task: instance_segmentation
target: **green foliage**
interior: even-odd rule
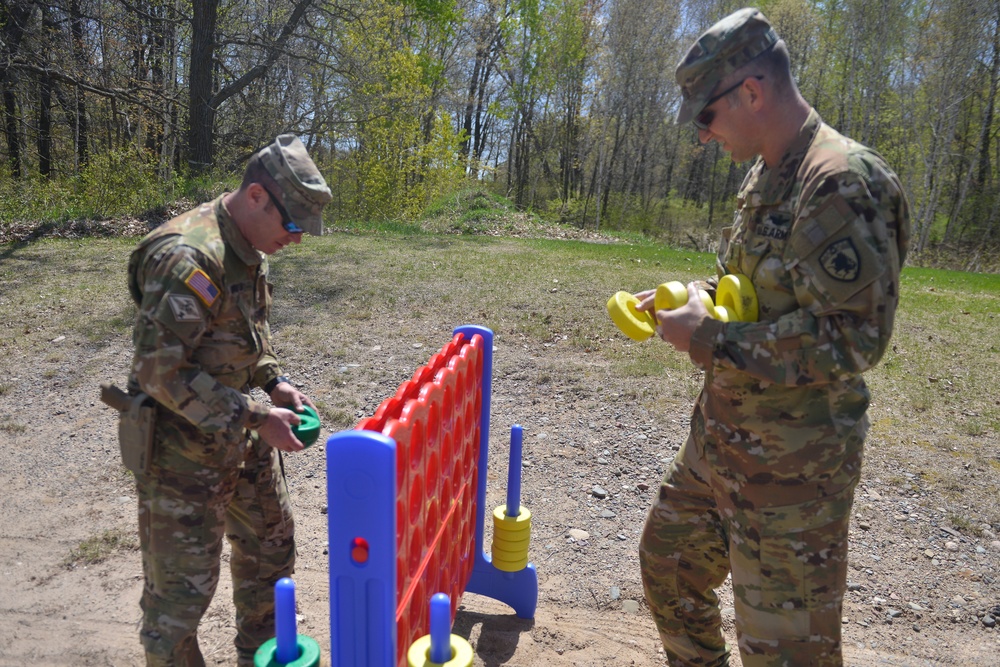
[[[718,227],[729,224],[733,207],[732,202],[719,203],[715,205],[714,218],[709,225],[709,207],[674,196],[667,198],[652,198],[645,206],[639,196],[616,194],[610,196],[607,213],[600,218],[599,230],[606,233],[631,235],[663,242],[672,245],[691,245],[694,238],[694,245],[705,250],[716,241]],[[540,214],[547,219],[584,228],[595,228],[600,201],[595,198],[589,199],[572,197],[565,201],[552,199],[543,204]]]
[[[345,219],[337,221],[334,225],[326,227],[337,231],[352,232],[377,235],[402,235],[423,234],[423,229],[417,224],[412,222],[396,220],[368,219]]]
[[[401,4],[412,6],[417,12],[420,17],[424,19],[439,25],[443,28],[448,28],[457,17],[456,4],[454,0],[401,0]]]
[[[346,153],[338,155],[332,164],[339,199],[346,200],[352,213],[358,217],[384,220],[413,217],[433,198],[451,189],[463,174],[458,155],[460,139],[448,117],[431,104],[431,85],[441,75],[440,63],[409,47],[401,6],[373,7],[365,23],[349,27],[344,37],[347,48],[364,56],[358,59],[351,74],[353,105],[364,112],[355,130],[354,139]]]
[[[512,229],[510,224],[518,215],[510,201],[505,198],[493,194],[482,188],[476,187],[462,189],[436,199],[423,213],[422,221],[426,228],[439,232],[464,233],[482,233],[487,230],[502,229]]]
[[[140,210],[144,201],[148,206],[151,196],[155,202],[166,196],[174,197],[173,182],[164,184],[159,177],[155,162],[145,153],[139,155],[138,159],[128,149],[111,151],[94,156],[82,171],[78,182],[77,213],[74,217],[87,217],[90,212],[92,217],[110,217],[130,211]],[[164,192],[163,185],[167,185],[168,190]]]
[[[44,223],[61,223],[73,220],[102,220],[120,217],[141,217],[181,200],[200,201],[212,198],[239,185],[239,176],[218,173],[189,178],[175,172],[165,179],[149,155],[128,150],[119,150],[93,155],[78,176],[47,178],[36,176],[25,179],[13,179],[9,173],[0,174],[0,224],[28,221]]]

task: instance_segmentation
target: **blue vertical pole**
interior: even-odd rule
[[[293,579],[286,577],[279,580],[275,587],[276,658],[279,663],[284,664],[292,663],[300,657],[297,638],[295,599],[295,588]]]
[[[513,518],[519,516],[521,484],[521,472],[523,429],[520,425],[514,424],[511,429],[511,438],[506,505],[506,515]]]
[[[474,335],[479,334],[484,338],[480,427],[480,448],[478,464],[477,506],[476,521],[476,560],[485,564],[483,547],[484,539],[486,489],[492,388],[493,347],[494,334],[490,329],[476,325],[465,325],[456,328],[452,333],[462,333],[470,343]]]
[[[451,660],[451,623],[450,600],[447,594],[438,593],[432,596],[430,603],[430,652],[429,657],[431,663],[444,664]]]

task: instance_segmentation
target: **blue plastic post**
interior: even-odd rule
[[[521,471],[523,428],[516,424],[511,427],[511,438],[506,505],[506,515],[513,518],[519,516],[521,483]]]
[[[466,325],[455,329],[453,333],[461,333],[470,341],[475,334],[482,335],[485,343],[482,376],[482,402],[480,422],[480,436],[479,469],[476,507],[477,507],[475,560],[466,591],[487,596],[505,603],[512,607],[519,618],[533,618],[537,607],[538,587],[537,572],[533,563],[529,562],[525,568],[517,572],[503,572],[494,567],[483,548],[484,537],[486,485],[487,476],[490,411],[492,388],[493,347],[494,335],[489,328],[473,325]]]
[[[432,596],[430,603],[430,663],[444,664],[451,660],[452,654],[450,641],[451,629],[450,600],[448,595],[440,592]]]
[[[276,644],[276,651],[275,656],[278,662],[282,664],[292,663],[300,657],[297,639],[294,581],[290,578],[286,577],[279,580],[275,586]]]
[[[396,663],[396,521],[396,444],[391,438],[375,432],[348,430],[329,436],[326,447],[327,471],[329,556],[331,649],[330,664],[336,667],[393,667]],[[369,549],[362,559],[355,558],[352,551],[355,538],[363,538]]]
[[[484,342],[482,376],[480,422],[480,447],[478,465],[479,472],[477,488],[476,557],[477,563],[486,564],[483,554],[484,540],[486,486],[488,463],[492,385],[493,347],[494,335],[491,329],[476,325],[464,325],[454,329],[452,334],[461,333],[469,343],[477,333],[482,336]]]

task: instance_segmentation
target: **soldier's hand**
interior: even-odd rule
[[[296,388],[289,382],[281,382],[271,392],[270,397],[274,405],[287,408],[294,412],[298,412],[304,404],[316,409],[314,403],[303,393]]]
[[[304,449],[303,443],[296,438],[291,431],[291,427],[301,422],[299,415],[291,410],[284,408],[271,408],[267,418],[262,426],[258,429],[258,433],[264,442],[270,446],[285,452],[296,452]]]
[[[673,310],[661,310],[654,312],[658,322],[656,333],[665,341],[671,344],[680,352],[688,352],[694,332],[706,318],[711,317],[706,307],[699,296],[697,283],[692,282],[687,285],[688,295],[687,303]]]
[[[633,294],[638,299],[640,303],[636,306],[636,310],[641,311],[652,310],[654,301],[653,298],[656,291],[655,289],[649,289]]]

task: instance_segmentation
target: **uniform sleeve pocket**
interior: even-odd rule
[[[796,230],[791,242],[801,270],[811,291],[816,295],[822,309],[834,307],[847,301],[854,295],[874,282],[884,272],[884,262],[874,246],[868,223],[840,197],[827,202]]]

